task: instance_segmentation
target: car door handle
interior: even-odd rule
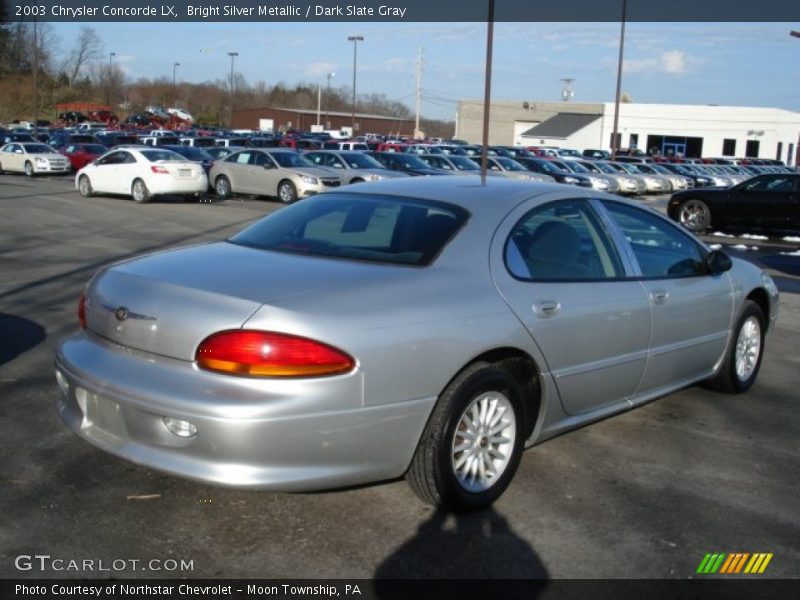
[[[668,300],[669,294],[666,290],[662,289],[655,289],[650,291],[649,295],[652,302],[657,305],[663,304]]]
[[[555,316],[560,310],[561,306],[560,302],[553,300],[546,300],[544,301],[538,301],[533,303],[533,312],[540,318],[549,318]]]

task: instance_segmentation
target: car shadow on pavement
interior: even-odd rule
[[[535,599],[547,583],[548,572],[531,546],[521,537],[515,533],[506,519],[494,509],[490,508],[479,512],[467,514],[455,514],[438,508],[428,520],[420,525],[415,536],[404,543],[378,566],[375,572],[374,588],[376,597],[383,599],[407,598],[412,588],[414,599],[420,600],[427,590],[424,582],[408,583],[413,587],[406,589],[386,580],[395,579],[447,579],[448,593],[457,598],[455,592],[460,585],[467,593],[477,579],[525,579],[525,598]]]
[[[18,356],[42,342],[46,337],[45,329],[39,324],[31,320],[0,312],[0,366],[11,361]]]

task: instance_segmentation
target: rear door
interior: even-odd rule
[[[638,270],[637,276],[652,310],[652,330],[645,373],[636,395],[645,395],[684,382],[688,383],[710,372],[724,352],[730,331],[733,307],[733,289],[728,273],[710,275],[704,263],[705,251],[699,243],[677,226],[653,211],[611,200],[603,200],[602,203],[609,216],[626,240]]]
[[[587,198],[544,202],[531,200],[515,209],[504,221],[494,238],[491,253],[492,270],[498,290],[538,345],[546,361],[546,367],[553,376],[565,411],[575,415],[626,402],[635,391],[644,372],[650,332],[651,316],[649,302],[639,282],[627,279],[631,266],[617,249],[608,232],[608,226]],[[552,194],[556,199],[564,194]]]

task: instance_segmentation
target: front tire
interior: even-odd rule
[[[507,363],[503,361],[498,363],[476,363],[463,370],[447,387],[440,397],[423,433],[406,477],[410,486],[421,499],[429,504],[442,505],[456,511],[477,510],[491,505],[507,488],[520,462],[526,429],[521,388],[511,372]]]
[[[284,204],[290,204],[296,201],[298,196],[297,191],[293,183],[287,180],[280,181],[278,188],[278,199]]]
[[[678,220],[682,226],[693,233],[699,234],[703,232],[711,226],[711,213],[709,208],[706,203],[696,198],[687,200],[680,205],[678,211]]]
[[[80,194],[84,197],[91,197],[93,194],[93,189],[90,181],[87,175],[82,175],[79,180],[78,186]]]
[[[148,189],[144,181],[140,179],[135,179],[132,185],[131,191],[134,201],[141,204],[149,202],[151,197]]]
[[[763,354],[765,326],[766,320],[763,312],[759,305],[751,300],[746,300],[742,313],[733,332],[722,366],[718,374],[706,383],[706,387],[730,394],[737,394],[745,392],[754,384],[759,371]]]
[[[31,162],[30,161],[26,161],[24,167],[24,172],[27,177],[33,177],[34,173],[35,173],[34,168]]]

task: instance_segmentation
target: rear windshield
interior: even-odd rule
[[[468,213],[464,209],[445,203],[425,200],[357,194],[327,193],[297,203],[271,214],[230,239],[233,243],[265,250],[304,255],[414,266],[426,266],[435,258],[468,218]]]
[[[157,150],[142,150],[141,153],[145,158],[151,162],[164,161],[185,161],[184,157],[170,150]]]
[[[316,165],[299,154],[292,152],[276,152],[270,154],[280,167],[286,168],[315,167]]]

